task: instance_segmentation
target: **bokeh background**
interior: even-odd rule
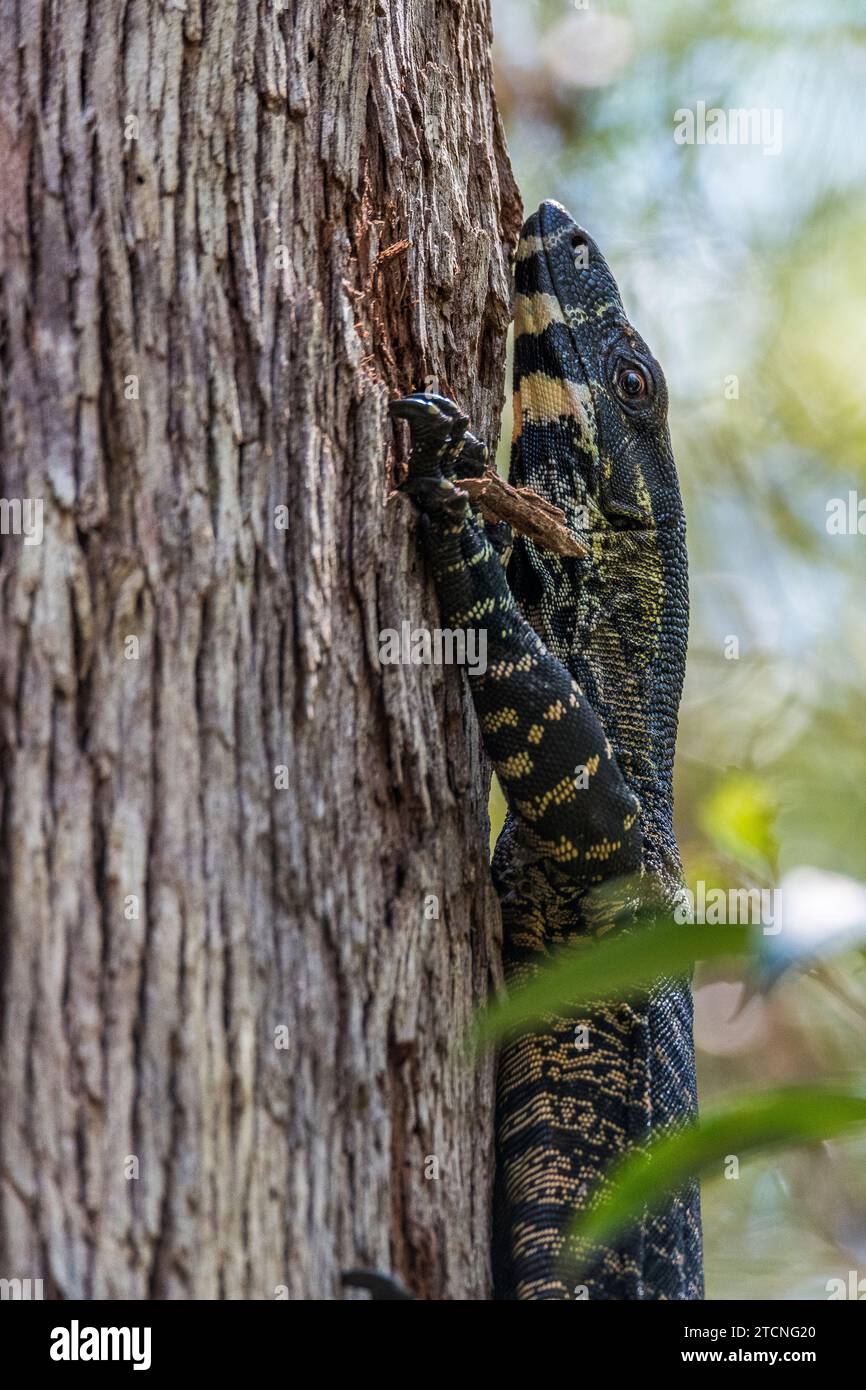
[[[861,0],[707,2],[672,0],[493,0],[497,94],[526,211],[545,197],[559,198],[599,242],[617,277],[629,315],[664,365],[672,403],[671,428],[689,523],[692,625],[677,767],[677,824],[687,883],[719,887],[782,886],[819,950],[822,942],[866,917],[866,793],[864,576],[866,572],[866,137],[866,13]],[[716,1299],[826,1299],[830,1279],[866,1278],[866,1143],[847,1140],[742,1163],[736,1181],[720,1175],[704,1184],[707,1294]],[[702,1105],[761,1086],[831,1078],[866,1081],[866,975],[862,956],[849,950],[787,977],[770,993],[750,998],[739,975],[705,969],[696,981],[696,1026]],[[760,145],[680,145],[674,141],[675,111],[707,107],[780,110],[781,151],[766,155]],[[855,524],[839,535],[828,521],[833,499],[842,499]],[[861,500],[863,535],[855,527]]]

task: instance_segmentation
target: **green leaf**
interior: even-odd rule
[[[627,1000],[638,995],[659,978],[688,975],[696,961],[744,955],[757,948],[757,932],[746,926],[680,924],[669,918],[654,917],[650,923],[597,943],[588,938],[545,959],[536,976],[527,984],[492,1002],[478,1017],[474,1030],[475,1045],[485,1046],[532,1027],[550,1014],[572,1013],[578,1008],[610,998]]]
[[[773,829],[778,807],[766,785],[752,775],[731,771],[701,808],[700,817],[703,830],[720,851],[737,862],[760,873],[772,872],[778,859],[778,843]]]
[[[633,1150],[611,1167],[603,1182],[602,1193],[593,1206],[575,1218],[570,1234],[589,1244],[609,1242],[686,1181],[706,1173],[733,1153],[739,1158],[797,1143],[829,1139],[866,1124],[866,1099],[860,1095],[815,1087],[787,1087],[753,1094],[703,1116],[698,1123],[661,1138],[639,1152]]]

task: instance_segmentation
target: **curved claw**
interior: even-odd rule
[[[373,1301],[392,1301],[403,1300],[414,1301],[413,1296],[391,1276],[375,1270],[365,1269],[352,1269],[341,1272],[341,1282],[344,1287],[356,1287],[368,1290]]]
[[[459,438],[468,427],[469,421],[454,402],[443,396],[418,392],[389,402],[389,410],[392,416],[408,420],[414,433],[424,434],[435,431],[451,439]]]
[[[388,404],[389,413],[394,417],[410,420],[423,417],[426,412],[425,397],[408,396],[391,400]]]
[[[489,460],[489,450],[487,445],[467,431],[462,444],[459,457],[461,470],[465,471],[465,476],[483,476]]]

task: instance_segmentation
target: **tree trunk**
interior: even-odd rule
[[[460,399],[478,432],[496,435],[509,307],[507,260],[520,213],[491,89],[488,0],[289,0],[283,3],[19,0],[0,9],[3,329],[0,749],[2,784],[2,1184],[0,1276],[44,1279],[46,1296],[97,1298],[333,1298],[342,1268],[363,1263],[392,1271],[422,1297],[487,1297],[492,1068],[462,1061],[458,1035],[497,971],[497,910],[487,868],[484,764],[463,677],[453,669],[379,665],[379,631],[437,624],[409,502],[391,493],[387,397],[431,380]]]

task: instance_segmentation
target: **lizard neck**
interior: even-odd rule
[[[516,540],[508,575],[515,598],[550,650],[567,666],[601,719],[625,779],[640,799],[645,869],[673,881],[681,872],[673,825],[673,768],[688,630],[687,564],[684,521],[681,511],[673,515],[654,514],[652,528],[620,530],[592,525],[593,514],[579,473],[556,467],[557,487],[551,488],[547,473],[550,458],[566,456],[568,426],[554,449],[549,423],[542,436],[526,422],[512,453],[511,482],[536,488],[564,509],[570,527],[590,552],[585,559],[562,557],[543,552],[523,537]]]

